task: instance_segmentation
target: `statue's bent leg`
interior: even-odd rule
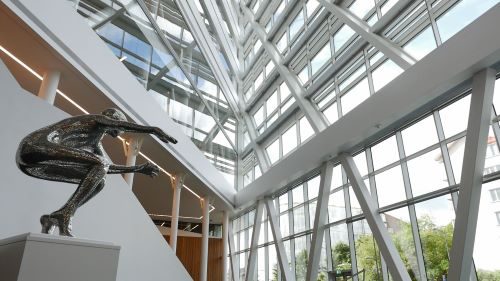
[[[108,166],[100,164],[99,165],[95,165],[90,168],[85,178],[80,183],[77,189],[63,207],[49,215],[41,216],[42,230],[50,231],[56,224],[59,227],[60,235],[71,236],[71,220],[78,207],[82,205],[95,195],[98,191],[102,190],[104,184],[103,180],[107,172]]]

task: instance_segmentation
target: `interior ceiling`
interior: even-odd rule
[[[42,74],[51,69],[57,69],[62,73],[59,85],[60,90],[88,111],[92,113],[97,113],[108,107],[117,107],[78,71],[6,7],[0,2],[0,44],[38,73]],[[171,174],[182,173],[187,174],[184,184],[201,196],[208,195],[215,199],[211,204],[216,208],[211,214],[211,221],[217,223],[222,221],[222,210],[229,208],[215,194],[211,194],[209,189],[183,165],[150,136],[144,135],[144,140],[141,151]],[[135,174],[134,179],[133,191],[148,213],[153,214],[170,215],[172,206],[172,190],[169,177],[163,173],[154,179],[141,174]],[[0,57],[24,89],[32,93],[37,93],[40,86],[40,80],[0,50]],[[198,198],[184,188],[181,193],[180,216],[201,218],[201,207]],[[121,141],[106,136],[104,142],[105,150],[116,164],[125,164],[126,157]],[[72,115],[79,115],[83,113],[58,94],[55,102],[55,106]],[[143,157],[139,156],[136,162],[141,163],[146,161]],[[199,220],[181,218],[182,221],[195,221]]]

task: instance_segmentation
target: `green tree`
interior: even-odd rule
[[[375,281],[383,280],[380,268],[381,266],[381,261],[378,249],[375,244],[373,238],[372,234],[364,234],[359,236],[355,243],[356,243],[356,259],[358,268],[358,272],[364,271],[365,276],[365,280]]]
[[[433,222],[431,216],[422,216],[418,221],[420,236],[422,244],[422,248],[426,265],[427,276],[429,281],[441,281],[443,276],[447,276],[447,272],[449,265],[449,251],[451,247],[453,232],[453,225],[450,223],[447,225],[439,227]]]
[[[306,279],[308,260],[308,254],[307,250],[303,250],[297,254],[295,258],[295,267],[296,279],[297,281],[301,281]],[[327,281],[327,276],[325,272],[320,270],[320,272],[318,272],[317,281]]]
[[[481,269],[477,271],[478,280],[481,281],[500,281],[500,270],[492,271],[490,271],[482,270]]]

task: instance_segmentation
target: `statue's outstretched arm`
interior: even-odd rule
[[[108,174],[114,174],[135,173],[142,173],[153,177],[158,175],[159,173],[159,168],[154,164],[148,162],[140,165],[133,166],[113,165],[115,164],[110,165],[109,169],[108,170]]]
[[[112,119],[105,116],[99,116],[97,122],[107,127],[112,128],[118,129],[118,130],[127,132],[140,133],[153,134],[159,138],[162,141],[166,143],[177,143],[177,140],[165,133],[160,129],[158,127],[146,126],[141,125],[125,121],[121,121]]]

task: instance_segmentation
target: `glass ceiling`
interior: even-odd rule
[[[206,35],[217,51],[218,61],[227,73],[243,104],[242,108],[250,118],[237,119],[220,87],[222,82],[217,80],[199,46],[175,0],[88,0],[74,1],[79,12],[97,32],[115,54],[137,78],[168,114],[228,179],[238,189],[243,188],[317,133],[309,121],[311,112],[302,112],[303,104],[310,103],[327,125],[331,125],[370,96],[375,94],[412,64],[424,57],[498,2],[498,0],[425,0],[409,1],[387,0],[352,0],[334,1],[334,8],[321,5],[317,0],[258,0],[226,3],[216,0],[192,0],[208,31]],[[222,45],[233,47],[241,65],[233,70]],[[397,52],[381,51],[375,47],[384,42],[392,45]],[[209,13],[206,1],[212,1],[222,18]],[[294,77],[281,77],[277,66],[286,67]],[[265,34],[256,32],[249,21],[248,12]],[[213,23],[221,24],[229,36],[220,36]],[[302,89],[289,89],[290,78],[300,82]],[[346,22],[341,13],[351,14],[360,21]],[[411,61],[406,65],[396,53],[405,54]],[[236,165],[240,165],[239,180],[235,180]],[[280,54],[279,58],[271,57],[270,48]],[[355,31],[368,30],[372,37]],[[237,18],[236,27],[228,18]],[[238,143],[237,127],[242,134]],[[243,13],[237,5],[242,5]]]
[[[199,48],[197,44],[173,1],[148,1],[141,6],[138,1],[125,0],[117,1],[84,0],[78,2],[77,10],[114,53],[145,87],[163,109],[192,140],[205,155],[233,185],[237,156],[235,151],[237,120]],[[150,18],[145,12],[146,7],[152,13]],[[156,25],[152,23],[151,19],[156,19]]]

